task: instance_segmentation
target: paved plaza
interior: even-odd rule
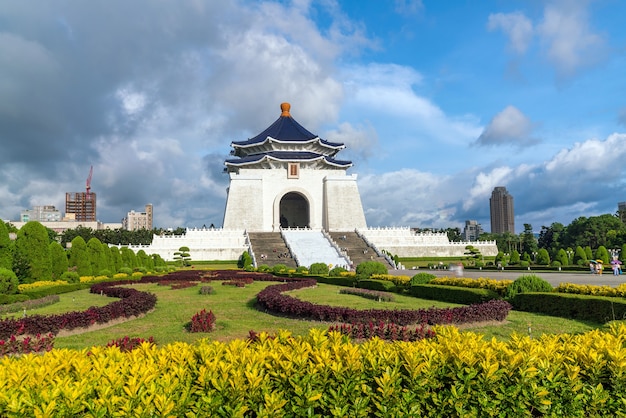
[[[606,285],[614,287],[622,283],[626,282],[626,274],[615,276],[610,268],[605,270],[603,274],[590,274],[589,272],[539,271],[506,270],[502,271],[465,269],[463,273],[462,277],[476,278],[483,277],[499,280],[503,279],[514,280],[524,274],[534,274],[542,278],[547,281],[555,287],[562,283],[602,285]],[[439,277],[449,276],[454,277],[454,273],[445,269],[433,269],[421,268],[416,270],[390,270],[390,274],[412,276],[420,272],[425,272],[434,274]]]

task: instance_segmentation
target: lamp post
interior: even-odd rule
[[[569,249],[565,251],[568,257],[568,264],[571,265],[572,263],[572,255],[574,254],[573,250]]]
[[[536,264],[536,258],[538,253],[535,251],[532,252],[533,258],[533,263]]]

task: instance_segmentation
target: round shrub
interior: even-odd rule
[[[0,294],[15,294],[18,292],[18,288],[19,282],[17,277],[13,271],[6,268],[0,268]]]
[[[555,260],[551,262],[551,266],[557,268],[562,266],[562,263],[560,261],[556,260]]]
[[[329,268],[327,264],[323,263],[312,263],[309,269],[310,274],[321,275],[328,275],[329,273]]]
[[[272,272],[275,273],[284,273],[288,270],[286,265],[282,264],[277,264],[272,268]]]
[[[328,273],[329,276],[334,277],[340,277],[342,272],[343,273],[349,271],[343,267],[339,266],[335,266],[337,267],[332,268]]]
[[[510,299],[519,293],[536,292],[552,292],[553,288],[551,284],[543,279],[533,274],[523,275],[519,277],[511,284],[506,288],[505,297]]]
[[[112,273],[111,271],[107,269],[104,269],[99,272],[98,273],[99,276],[105,276],[110,278],[111,276],[112,278]]]
[[[130,276],[133,272],[133,270],[131,268],[127,267],[121,267],[118,272],[118,273],[122,273],[127,275]]]
[[[65,281],[69,283],[76,283],[80,282],[80,277],[77,271],[67,271],[62,274],[60,279]]]
[[[270,272],[271,270],[271,269],[268,264],[263,264],[259,266],[257,270],[260,272]]]
[[[375,261],[368,261],[361,263],[357,266],[356,271],[356,275],[358,280],[367,279],[375,274],[388,274],[388,271],[386,267],[383,263]]]
[[[432,280],[436,278],[437,276],[433,274],[424,272],[420,272],[422,273],[418,273],[411,278],[411,282],[410,283],[411,285],[422,284],[427,284]]]
[[[308,274],[309,272],[306,266],[300,266],[296,268],[296,272],[299,273],[304,274]]]
[[[199,291],[200,294],[205,295],[215,294],[213,287],[211,286],[202,286]]]
[[[524,268],[528,268],[530,266],[530,262],[526,260],[523,260],[519,262],[520,266],[520,267]]]

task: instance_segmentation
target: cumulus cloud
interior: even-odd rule
[[[509,46],[512,51],[518,54],[524,54],[528,48],[533,36],[533,23],[522,12],[514,12],[512,13],[497,13],[489,15],[487,26],[490,31],[499,29],[506,33],[509,38]]]
[[[492,119],[478,138],[475,143],[481,146],[510,145],[515,145],[521,147],[538,143],[537,139],[532,137],[533,125],[530,119],[523,114],[520,110],[513,106],[509,105]]]
[[[357,155],[359,159],[364,160],[370,157],[378,145],[378,135],[374,127],[368,124],[361,126],[354,126],[347,122],[339,123],[338,129],[328,131],[325,135],[325,139],[335,142],[344,143],[347,149],[341,156]]]

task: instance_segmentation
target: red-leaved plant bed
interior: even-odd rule
[[[27,336],[23,338],[18,338],[14,335],[11,335],[9,339],[5,340],[0,340],[0,356],[13,355],[17,355],[49,351],[53,349],[54,343],[54,335],[50,333],[46,335],[42,335],[38,334],[33,337]]]
[[[215,321],[215,316],[211,311],[207,311],[203,309],[192,317],[190,322],[185,326],[189,332],[209,332],[214,329]]]
[[[390,323],[381,323],[375,324],[371,322],[367,324],[343,324],[329,327],[329,332],[335,331],[348,336],[353,339],[370,339],[376,337],[384,340],[395,341],[417,341],[426,338],[432,338],[437,334],[426,325],[421,324],[414,328],[410,328]]]
[[[500,300],[491,300],[484,303],[454,308],[434,308],[414,310],[387,310],[381,309],[359,310],[346,307],[340,307],[320,305],[305,301],[283,294],[283,292],[314,286],[316,281],[311,279],[288,278],[286,283],[268,286],[257,295],[257,301],[262,308],[278,314],[323,321],[340,322],[352,324],[388,322],[399,325],[422,324],[456,324],[486,321],[501,321],[505,319],[512,307],[508,302]]]
[[[128,352],[138,347],[143,343],[148,342],[151,346],[156,344],[152,336],[147,339],[148,340],[138,337],[132,337],[124,336],[124,337],[113,340],[107,344],[107,347],[111,347],[114,346],[119,348],[121,352]]]

